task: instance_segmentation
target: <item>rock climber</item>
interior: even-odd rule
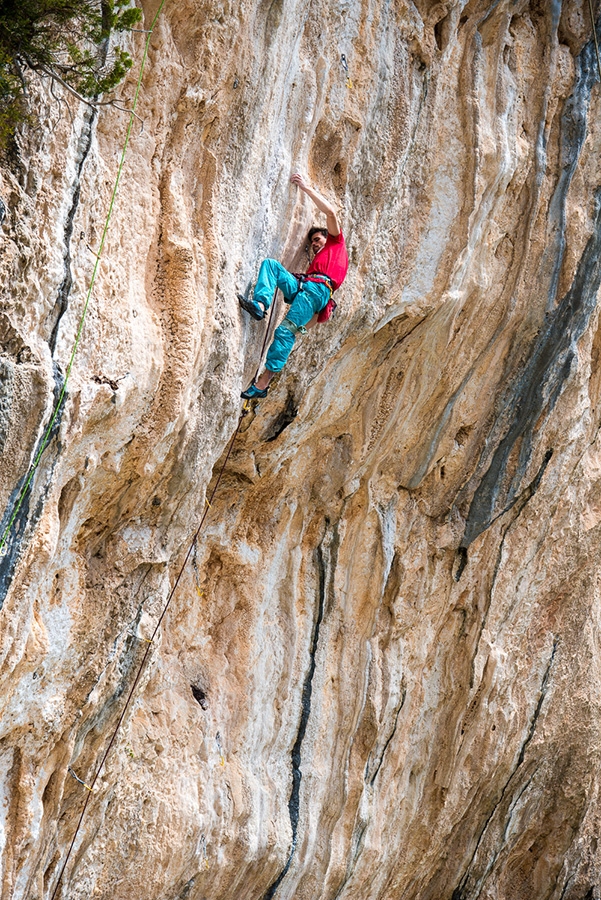
[[[290,307],[286,316],[276,330],[267,354],[264,372],[240,395],[245,399],[257,399],[266,397],[270,381],[285,365],[298,333],[304,334],[318,322],[327,321],[336,305],[331,296],[343,282],[348,270],[348,258],[345,242],[334,207],[305,181],[300,174],[293,174],[290,181],[308,195],[318,209],[326,215],[327,228],[312,227],[307,235],[313,257],[308,269],[303,275],[289,273],[277,260],[267,259],[262,262],[252,300],[238,294],[239,305],[256,320],[263,319],[275,296],[276,287],[280,289]]]

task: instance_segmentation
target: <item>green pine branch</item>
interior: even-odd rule
[[[127,52],[117,47],[107,52],[109,39],[113,33],[131,29],[141,18],[141,10],[129,5],[130,0],[0,0],[0,148],[5,147],[18,124],[29,119],[26,100],[28,85],[34,77],[50,77],[69,89],[71,93],[89,102],[96,102],[101,96],[110,94],[123,79],[133,63]]]

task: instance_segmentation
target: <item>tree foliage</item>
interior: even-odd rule
[[[140,9],[129,6],[130,0],[0,0],[0,145],[6,142],[18,122],[25,117],[24,99],[30,79],[37,76],[53,78],[85,99],[93,100],[109,92],[121,81],[133,62],[127,52],[117,47],[107,54],[110,33],[130,28],[141,19]]]

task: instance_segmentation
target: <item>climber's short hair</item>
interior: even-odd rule
[[[308,233],[308,241],[310,242],[312,238],[315,233],[320,233],[327,239],[328,235],[328,231],[326,228],[318,227],[312,227]]]

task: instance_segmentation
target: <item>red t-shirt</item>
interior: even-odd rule
[[[337,237],[328,234],[325,245],[316,254],[308,269],[306,274],[320,274],[328,276],[333,284],[334,290],[338,289],[345,279],[348,269],[348,257],[344,238],[342,232]]]

